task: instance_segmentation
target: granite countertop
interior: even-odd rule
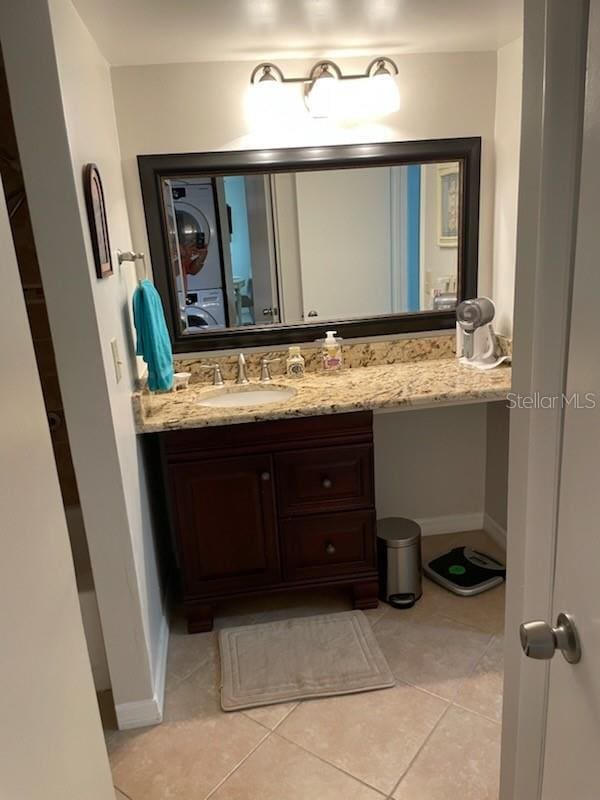
[[[504,400],[511,387],[511,368],[504,364],[492,370],[481,371],[459,365],[457,358],[447,357],[345,369],[339,373],[307,372],[303,379],[289,379],[283,376],[274,376],[271,384],[264,385],[255,380],[251,382],[252,388],[293,387],[296,391],[294,397],[255,407],[205,407],[198,405],[198,401],[218,391],[216,387],[199,383],[191,384],[189,388],[175,392],[151,394],[146,390],[136,393],[133,400],[137,431],[143,433],[321,415],[365,410],[386,411]],[[227,382],[225,389],[231,390],[233,385]]]

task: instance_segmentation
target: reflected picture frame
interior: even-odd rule
[[[460,175],[456,164],[438,164],[437,189],[438,245],[445,248],[458,248],[458,239],[460,220]]]
[[[83,173],[84,193],[90,231],[91,242],[97,278],[102,279],[106,278],[113,274],[109,236],[103,187],[97,164],[89,163],[84,166]]]

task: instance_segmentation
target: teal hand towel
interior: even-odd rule
[[[165,320],[164,312],[160,297],[155,287],[150,281],[145,279],[141,281],[133,296],[133,314],[137,337],[136,354],[142,356],[148,367],[148,387],[151,391],[168,390],[172,388],[173,382],[173,360],[171,344]]]

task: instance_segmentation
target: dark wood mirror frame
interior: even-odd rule
[[[429,311],[314,323],[302,323],[253,326],[247,330],[238,328],[184,336],[178,329],[178,311],[174,283],[169,267],[168,243],[162,206],[161,183],[162,178],[192,173],[218,176],[292,172],[457,161],[461,164],[461,200],[458,245],[458,302],[477,295],[481,137],[313,147],[137,156],[155,284],[162,298],[174,352],[181,353],[255,346],[271,346],[311,341],[321,337],[325,328],[333,325],[343,338],[367,337],[440,330],[455,327],[454,311]]]

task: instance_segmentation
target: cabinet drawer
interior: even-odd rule
[[[364,444],[322,448],[289,452],[275,457],[280,515],[285,516],[369,507],[374,504],[373,491],[372,445]]]
[[[281,528],[284,577],[290,580],[309,578],[332,577],[369,571],[375,569],[375,515],[373,510],[323,515],[317,515],[285,520]]]

